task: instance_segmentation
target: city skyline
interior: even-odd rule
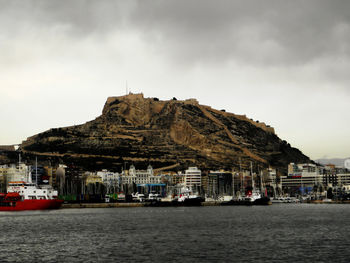
[[[76,1],[72,2],[52,1],[0,1],[0,104],[2,129],[0,145],[20,143],[28,137],[52,128],[81,124],[100,116],[107,97],[124,95],[127,89],[134,93],[144,93],[145,97],[157,97],[162,100],[196,98],[200,103],[258,120],[274,127],[277,135],[313,159],[324,158],[345,158],[350,156],[349,90],[350,49],[349,45],[350,31],[349,3],[342,1],[271,1],[256,1],[151,1]]]

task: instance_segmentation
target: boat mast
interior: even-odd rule
[[[240,169],[239,173],[241,177],[241,190],[240,188],[241,193],[243,193],[244,187],[243,182],[244,184],[244,180],[243,175],[241,169],[241,156],[239,159]]]
[[[234,171],[234,170],[232,167],[232,195],[234,198],[235,194],[234,179],[234,174],[235,176]]]
[[[36,157],[36,165],[35,169],[36,175],[36,185],[38,185],[37,176],[37,155]]]
[[[262,195],[263,191],[263,182],[262,178],[263,174],[263,171],[260,171],[260,192]],[[265,191],[264,194],[265,196]]]
[[[252,168],[252,162],[250,161],[251,174],[252,184],[252,188],[253,190],[255,186],[254,185],[253,173]]]

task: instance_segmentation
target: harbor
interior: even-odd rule
[[[131,0],[78,0],[74,1],[44,0],[0,0],[0,124],[0,263],[61,263],[129,262],[136,263],[241,263],[350,262],[350,77],[350,1],[299,1],[253,0],[249,1],[171,0],[153,1]]]
[[[167,204],[157,206],[153,205],[150,205],[150,203],[64,203],[61,207],[62,209],[79,208],[124,208],[147,207],[179,207],[181,206],[165,205]],[[271,202],[271,203],[265,205],[282,205],[297,204],[295,203],[302,204],[318,204],[322,205],[322,204],[326,205],[331,204],[350,204],[350,200],[336,200],[328,201],[324,202],[323,200],[309,200],[311,201],[299,202],[291,202],[275,203]],[[205,201],[207,202],[202,202],[200,206],[210,207],[213,206],[229,206],[225,202],[219,201]],[[250,206],[248,203],[246,206]],[[231,205],[234,206],[234,204]]]
[[[28,165],[22,162],[20,154],[18,165],[6,166],[0,166],[0,186],[3,190],[0,196],[0,211],[46,209],[57,208],[62,204],[63,208],[163,207],[204,206],[212,206],[263,205],[297,203],[324,204],[345,204],[350,203],[350,172],[344,168],[338,168],[331,164],[323,166],[310,163],[302,164],[289,163],[288,168],[288,173],[284,174],[272,168],[264,169],[250,162],[250,169],[203,171],[197,167],[190,167],[184,171],[157,171],[150,165],[144,170],[138,170],[134,165],[130,165],[128,169],[124,169],[119,173],[104,169],[96,172],[86,171],[64,165],[56,167],[45,167],[39,164],[36,159],[34,165]]]

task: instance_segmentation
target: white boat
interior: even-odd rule
[[[249,193],[245,196],[244,201],[248,202],[252,202],[252,203],[257,200],[260,199],[261,199],[261,195],[260,191],[259,191],[255,189],[250,193]]]
[[[270,201],[273,203],[298,203],[300,202],[299,199],[298,199],[294,197],[277,197],[279,198],[275,198]]]
[[[146,199],[145,195],[137,192],[138,193],[132,194],[133,201],[140,202],[144,202]]]
[[[148,200],[153,201],[160,201],[161,199],[161,195],[157,193],[152,191],[153,192],[149,193],[148,198]]]
[[[177,199],[178,201],[187,205],[200,205],[203,201],[204,203],[204,198],[192,192],[192,190],[188,188],[181,188],[180,191],[180,193]]]

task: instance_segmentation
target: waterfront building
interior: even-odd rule
[[[176,173],[178,174],[173,174],[172,177],[172,184],[174,185],[181,186],[185,186],[185,174],[180,172]]]
[[[201,170],[200,170],[196,167],[189,167],[185,172],[185,187],[186,187],[190,189],[196,189],[201,187]]]
[[[345,168],[341,167],[336,167],[336,166],[332,164],[328,164],[324,167],[323,172],[323,184],[326,186],[331,187],[340,185],[349,184],[350,183],[348,179],[348,177],[350,173]]]
[[[56,173],[56,169],[50,166],[44,166],[45,176],[43,179],[46,180],[48,180],[48,184],[52,186],[56,185],[56,176],[54,176]]]
[[[91,172],[85,172],[84,175],[85,179],[85,183],[86,185],[91,184],[95,184],[97,183],[102,184],[103,182],[103,180],[101,176],[95,173]]]
[[[135,166],[131,165],[127,173],[123,171],[121,175],[121,180],[122,184],[137,184],[135,185],[144,184],[160,184],[162,180],[162,176],[154,174],[153,169],[151,165],[148,166],[147,170],[136,170]]]
[[[7,166],[5,165],[0,165],[0,192],[6,192],[7,184]]]
[[[121,180],[122,188],[127,192],[137,192],[142,193],[154,191],[165,193],[165,185],[162,181],[162,175],[155,175],[152,167],[150,164],[147,168],[147,170],[136,170],[135,166],[131,165],[128,171],[123,171],[121,175]]]
[[[227,171],[219,170],[221,171],[210,171],[208,175],[207,185],[207,195],[214,198],[215,199],[220,196],[232,195],[233,193],[233,186],[232,173]]]
[[[262,172],[263,180],[265,184],[266,185],[270,186],[277,187],[278,183],[277,178],[277,174],[276,169],[268,168],[268,169]]]
[[[319,186],[323,185],[323,170],[321,167],[314,164],[307,163],[305,164],[296,164],[292,163],[288,165],[288,176],[281,176],[282,186],[283,190],[290,193],[294,193],[307,194],[312,192],[315,186]]]
[[[19,163],[18,165],[13,164],[8,166],[4,165],[0,167],[0,175],[3,175],[7,177],[7,181],[20,181],[31,182],[35,183],[39,185],[48,185],[50,182],[50,175],[52,178],[52,168],[48,167],[38,166],[27,166],[27,165],[23,163]]]
[[[336,174],[336,176],[337,184],[343,186],[349,185],[350,187],[350,173],[344,173],[340,174]]]
[[[84,174],[83,170],[81,168],[73,166],[74,165],[67,166],[63,165],[59,165],[59,166],[56,170],[56,183],[55,187],[57,187],[59,191],[59,195],[66,196],[79,196],[85,192],[84,188],[86,185],[86,178],[89,182],[89,179],[87,179],[88,175]]]
[[[45,171],[43,166],[35,165],[37,166],[31,166],[31,178],[32,182],[33,182],[38,185],[47,184],[49,184],[49,180],[48,176],[45,175]]]
[[[22,181],[31,182],[30,173],[30,167],[26,165],[23,163],[19,163],[18,165],[14,165],[14,164],[7,166],[9,165],[4,165],[0,167],[0,175],[4,176],[5,177],[7,182],[14,181]]]
[[[107,190],[107,187],[103,184],[102,177],[98,175],[94,172],[86,172],[82,174],[81,173],[80,179],[81,183],[81,189],[76,189],[79,190],[75,193],[78,198],[81,198],[90,201],[94,202],[98,202],[101,200],[103,200]]]
[[[297,176],[301,175],[308,176],[313,176],[317,175],[322,174],[323,170],[323,168],[322,167],[315,164],[307,163],[303,164],[299,164],[291,163],[288,166],[288,175],[291,176]]]
[[[280,196],[282,193],[282,183],[281,176],[278,176],[277,174],[277,170],[270,167],[270,168],[267,169],[261,172],[263,187],[266,188],[266,189],[268,196]]]
[[[101,171],[97,172],[97,176],[101,177],[102,179],[103,184],[107,187],[107,193],[110,194],[116,193],[119,191],[120,185],[120,177],[119,173],[117,173],[111,172],[105,169],[104,169]]]
[[[117,173],[111,172],[105,169],[101,170],[103,171],[98,171],[96,175],[101,177],[104,184],[115,183],[119,183],[119,177],[120,179],[119,173]]]
[[[174,183],[174,177],[177,176],[178,173],[177,173],[173,171],[162,171],[155,175],[157,175],[161,177],[161,181],[162,183],[166,183],[168,186],[172,186],[176,185]]]
[[[203,190],[203,193],[207,194],[209,190],[209,179],[208,172],[203,171],[201,175],[201,193]]]

